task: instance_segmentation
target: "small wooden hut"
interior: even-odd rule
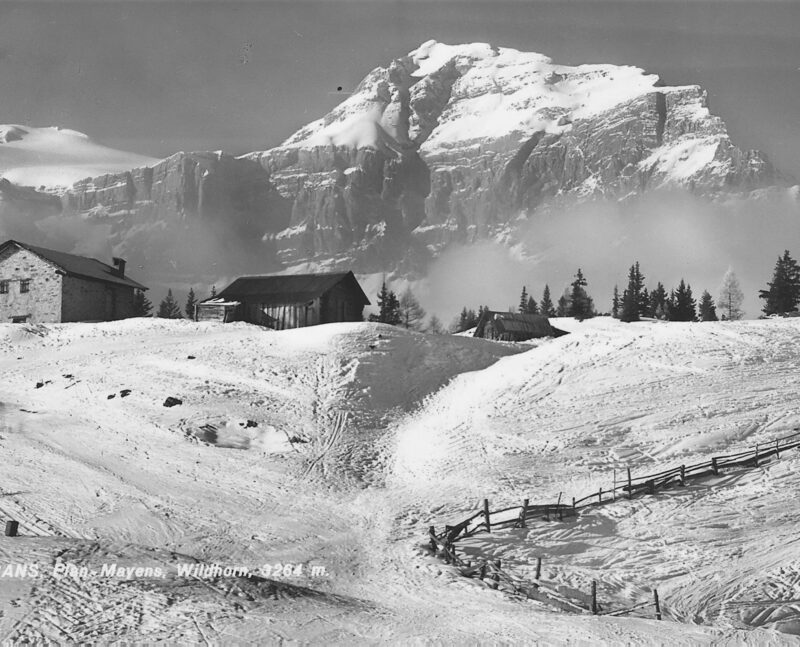
[[[551,326],[548,318],[542,315],[507,312],[500,312],[485,310],[478,322],[474,336],[499,341],[525,341],[533,338],[552,337],[560,336],[567,333]]]
[[[198,304],[198,320],[241,321],[262,325],[279,330],[336,322],[359,321],[363,320],[363,308],[370,303],[352,272],[338,273],[264,276],[251,276],[238,278],[215,297],[205,300]]]

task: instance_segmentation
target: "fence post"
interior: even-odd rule
[[[485,523],[487,530],[487,532],[491,533],[490,517],[489,508],[489,504],[488,499],[484,499],[484,517]]]
[[[497,559],[494,563],[495,568],[495,572],[493,576],[493,581],[492,588],[496,590],[498,588],[500,577],[501,560]]]
[[[541,575],[541,571],[542,559],[541,557],[537,557],[536,578],[535,576],[536,582],[533,586],[538,590],[539,586],[539,582]]]
[[[616,476],[616,471],[614,468],[613,475],[612,500],[615,501],[616,499],[616,487],[617,483]]]
[[[598,493],[598,502],[601,503],[602,501],[602,491],[603,493],[602,487],[600,487]]]
[[[654,600],[655,612],[657,620],[662,620],[662,616],[660,606],[658,594],[657,589],[653,589]]]
[[[650,495],[655,495],[655,481],[654,479],[650,479],[647,483]]]
[[[572,498],[572,507],[574,511],[576,508],[576,500],[574,496]]]
[[[685,465],[681,465],[680,469],[681,485],[685,486]]]
[[[711,461],[712,465],[712,469],[714,474],[718,476],[719,472],[717,464],[717,459],[716,457],[712,457]]]
[[[480,579],[482,580],[485,578],[486,574],[487,566],[487,562],[484,561],[481,566],[480,569]]]
[[[776,439],[775,443],[776,449],[776,457],[779,458],[780,458],[779,445],[779,439]]]
[[[628,498],[631,499],[632,497],[632,486],[631,471],[629,467],[627,469],[628,491]]]
[[[430,544],[432,551],[436,552],[437,548],[437,544],[435,532],[435,528],[433,525],[429,527]]]
[[[598,615],[597,600],[597,583],[594,579],[592,582],[591,595],[592,600],[591,601],[591,610],[593,615]]]
[[[5,526],[5,536],[12,537],[16,537],[18,533],[18,529],[19,523],[15,520],[7,520]]]
[[[755,467],[758,467],[759,455],[759,444],[757,443],[755,447]]]
[[[523,504],[520,519],[520,527],[525,528],[526,526],[526,520],[527,510],[529,502],[529,499],[525,498]]]

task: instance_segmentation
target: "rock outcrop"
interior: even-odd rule
[[[727,192],[745,192],[781,181],[770,164],[758,151],[742,151],[732,144],[723,122],[709,112],[706,94],[699,86],[667,87],[638,68],[607,65],[559,66],[543,56],[479,44],[452,46],[429,42],[410,54],[372,71],[348,99],[323,118],[301,129],[278,148],[246,156],[266,168],[279,193],[292,203],[291,228],[279,235],[278,252],[284,263],[320,258],[357,257],[366,272],[402,256],[409,247],[434,253],[451,243],[476,241],[503,229],[520,216],[566,199],[623,198],[655,189],[676,188],[711,197]]]
[[[224,258],[225,272],[256,266],[261,272],[309,262],[370,273],[395,269],[423,272],[426,261],[454,242],[470,242],[511,233],[516,223],[534,213],[567,202],[598,198],[621,200],[656,189],[680,189],[711,198],[752,191],[783,182],[761,152],[740,150],[732,143],[723,122],[709,112],[706,94],[699,86],[668,87],[636,67],[605,65],[560,66],[541,55],[480,44],[450,46],[430,41],[413,52],[369,73],[352,94],[324,117],[300,129],[277,148],[234,158],[218,153],[178,153],[154,165],[80,181],[61,196],[64,215],[108,225],[114,251],[146,266],[189,275],[214,258]],[[14,197],[0,186],[0,196],[6,203]]]

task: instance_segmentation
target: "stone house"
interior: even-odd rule
[[[264,276],[251,276],[238,278],[215,297],[200,302],[197,307],[197,320],[242,321],[266,326],[278,330],[303,327],[326,323],[363,320],[363,307],[371,304],[351,271],[338,273]]]
[[[113,267],[95,259],[38,247],[12,240],[0,244],[0,323],[45,323],[118,320],[134,316],[133,305],[135,291],[148,288],[125,276],[125,260],[113,258]]]

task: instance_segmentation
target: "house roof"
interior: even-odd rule
[[[491,320],[496,329],[502,333],[509,333],[518,335],[545,336],[556,336],[555,332],[546,316],[534,314],[528,314],[509,312],[484,311],[483,315],[478,323],[474,336],[483,337],[486,323]]]
[[[272,303],[279,304],[308,302],[327,292],[335,286],[343,282],[359,297],[364,305],[369,305],[370,302],[352,272],[310,274],[258,276],[240,277],[216,296],[232,300],[242,300],[258,298],[264,303]]]
[[[142,290],[149,289],[130,278],[119,276],[115,267],[106,264],[96,259],[43,248],[12,240],[8,240],[0,245],[0,253],[13,244],[27,250],[49,261],[54,264],[67,275],[85,279],[98,281],[120,285]]]

